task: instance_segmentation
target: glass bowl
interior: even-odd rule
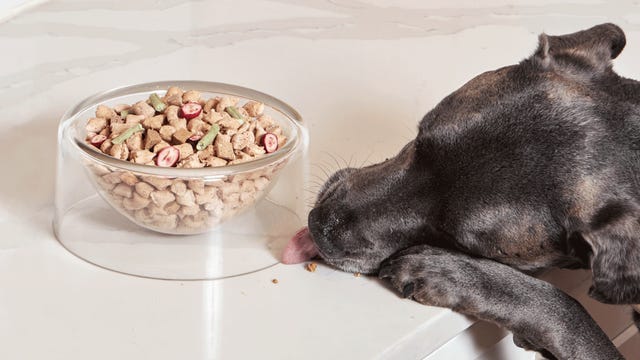
[[[257,269],[269,261],[261,261],[253,266],[230,266],[241,270],[211,272],[209,269],[189,271],[183,276],[167,273],[171,261],[160,271],[134,270],[115,255],[105,260],[94,245],[87,248],[88,243],[96,243],[95,239],[104,237],[107,241],[97,241],[102,246],[115,244],[108,240],[110,224],[121,223],[122,216],[140,228],[134,230],[123,224],[119,229],[127,229],[129,243],[162,244],[181,241],[177,234],[193,238],[183,243],[197,244],[210,253],[212,245],[220,250],[221,245],[212,243],[212,239],[228,237],[233,233],[252,231],[256,244],[246,243],[247,247],[261,247],[265,241],[259,239],[272,237],[274,232],[283,233],[282,225],[277,232],[272,225],[264,224],[267,218],[278,213],[278,206],[286,219],[286,213],[293,213],[295,219],[286,231],[293,231],[301,222],[298,215],[303,206],[298,188],[303,188],[304,171],[297,160],[306,150],[308,139],[300,114],[289,105],[267,94],[234,85],[200,81],[164,81],[123,87],[89,97],[67,112],[60,122],[58,137],[59,141],[54,228],[57,236],[66,247],[77,255],[101,266],[136,275],[165,278],[212,278],[228,276]],[[240,101],[255,100],[265,104],[264,113],[271,116],[287,137],[287,142],[275,152],[247,162],[219,167],[191,168],[168,168],[137,164],[108,156],[86,142],[86,122],[94,113],[97,106],[103,104],[112,107],[118,104],[131,104],[148,98],[152,92],[162,96],[171,85],[187,90],[199,90],[204,97],[227,95],[239,97]],[[101,219],[86,219],[87,201],[94,201],[95,193],[115,211],[102,212]],[[261,204],[284,173],[287,181],[268,204]],[[81,214],[70,224],[72,209]],[[292,162],[298,162],[297,169],[286,171]],[[139,256],[146,259],[143,251]],[[167,239],[160,234],[170,235]],[[205,256],[201,262],[208,262]],[[228,222],[234,223],[224,228]]]

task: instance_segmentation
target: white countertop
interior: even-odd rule
[[[421,358],[474,323],[445,309],[422,306],[399,298],[378,280],[339,272],[321,265],[314,274],[298,266],[278,265],[257,273],[218,281],[198,282],[159,281],[126,276],[97,268],[71,255],[55,240],[51,228],[57,121],[65,110],[88,95],[122,85],[168,79],[193,79],[234,83],[272,94],[295,106],[307,120],[311,138],[310,153],[313,174],[323,179],[322,167],[334,170],[338,167],[333,158],[356,165],[377,162],[393,154],[414,135],[419,118],[445,96],[478,73],[519,61],[534,50],[539,32],[559,33],[579,30],[607,20],[619,23],[627,31],[628,45],[615,66],[622,75],[640,78],[636,59],[640,58],[640,9],[630,1],[615,7],[598,2],[528,1],[516,6],[507,1],[491,0],[481,6],[467,0],[456,6],[443,2],[369,0],[365,1],[220,1],[146,0],[118,2],[66,0],[49,2],[0,24],[0,108],[3,114],[0,124],[0,163],[4,170],[0,180],[0,359],[325,359]]]

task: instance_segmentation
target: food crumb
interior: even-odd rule
[[[313,262],[309,263],[305,267],[307,271],[311,272],[315,272],[317,267],[317,264]]]
[[[356,277],[360,277],[361,276],[360,272],[355,272],[357,273],[354,273],[355,278]]]
[[[274,278],[273,280],[272,278],[272,283],[275,284],[279,283],[278,282],[278,279]]]

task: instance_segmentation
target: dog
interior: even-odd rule
[[[376,275],[387,280],[401,295],[426,305],[445,307],[500,325],[513,333],[515,345],[538,352],[550,359],[624,359],[580,304],[553,286],[530,275],[549,268],[589,268],[594,276],[589,296],[608,304],[640,304],[640,82],[616,75],[610,62],[620,54],[627,42],[623,30],[609,23],[563,36],[540,35],[538,47],[530,57],[517,64],[481,74],[441,101],[420,121],[417,137],[386,161],[368,167],[339,169],[324,184],[308,217],[308,232],[320,257],[329,264],[345,271]],[[640,328],[640,314],[635,312],[635,321]]]

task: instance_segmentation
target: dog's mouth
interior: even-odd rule
[[[283,252],[281,262],[284,264],[299,264],[310,260],[317,256],[319,256],[331,265],[347,272],[356,272],[364,274],[373,274],[377,272],[377,267],[371,268],[365,268],[358,260],[350,258],[333,259],[325,255],[319,247],[314,242],[308,227],[304,227],[295,234],[286,246]]]

